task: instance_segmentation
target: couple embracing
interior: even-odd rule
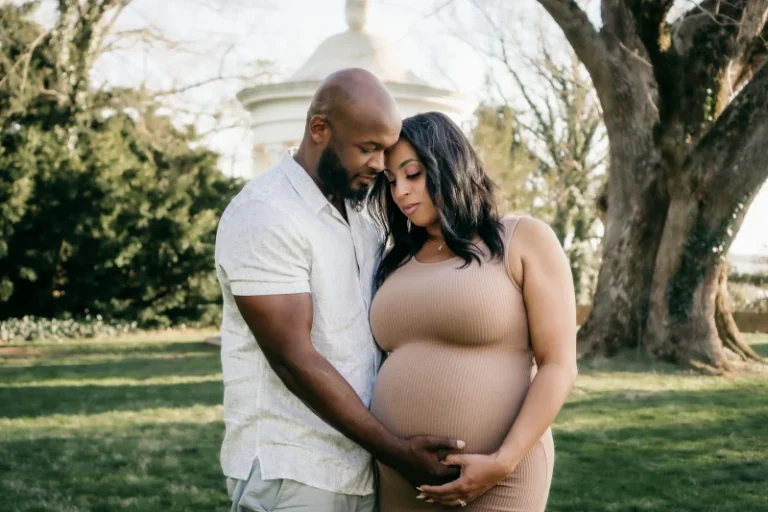
[[[252,180],[232,201],[221,218],[216,241],[216,268],[224,302],[221,328],[225,434],[220,457],[234,511],[398,512],[447,510],[542,512],[545,508],[553,473],[554,448],[550,427],[576,379],[575,302],[569,263],[549,226],[531,217],[499,216],[494,200],[494,187],[466,136],[447,116],[426,112],[401,121],[394,100],[380,81],[366,70],[346,69],[329,76],[318,89],[308,112],[304,136],[297,150],[288,152],[276,167]]]

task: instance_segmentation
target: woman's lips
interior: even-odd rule
[[[419,203],[415,203],[413,204],[407,205],[402,208],[402,211],[405,215],[410,217],[416,210],[419,207]]]

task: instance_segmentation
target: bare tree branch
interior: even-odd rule
[[[120,17],[124,10],[129,4],[131,0],[127,0],[120,3],[115,10],[110,20],[103,25],[101,32],[101,36],[96,46],[98,50],[103,43],[105,36],[111,33],[117,21]]]
[[[608,87],[606,70],[607,50],[603,40],[584,12],[574,0],[538,0],[561,28],[579,59],[583,62],[589,73],[595,86],[599,88]]]
[[[738,34],[736,38],[736,46],[734,53],[739,54],[744,53],[746,49],[752,45],[754,41],[763,31],[768,19],[768,0],[754,0],[746,2],[740,22]]]
[[[768,58],[768,2],[763,1],[751,4],[753,12],[751,22],[745,19],[739,33],[739,43],[742,47],[743,59],[743,64],[736,77],[732,77],[733,83],[733,91],[737,91],[743,84],[750,80],[756,71],[765,63]],[[754,26],[758,19],[762,24],[759,26]],[[762,7],[762,12],[757,8]]]
[[[152,96],[155,98],[159,98],[171,96],[179,94],[217,82],[232,80],[255,80],[259,78],[269,76],[270,72],[265,71],[252,75],[247,74],[227,75],[229,76],[221,74],[192,83],[172,88],[154,92]]]
[[[50,33],[50,31],[43,31],[30,45],[29,49],[13,64],[4,77],[0,81],[0,87],[4,86],[8,81],[14,70],[23,63],[24,65],[21,77],[22,77],[22,81],[20,89],[23,93],[25,87],[32,58],[35,50]]]
[[[515,81],[522,95],[531,111],[536,119],[538,126],[534,129],[529,129],[530,132],[538,136],[544,142],[548,152],[553,159],[554,166],[561,166],[561,162],[558,152],[553,150],[558,146],[554,130],[554,123],[549,122],[539,107],[536,101],[534,101],[529,92],[529,88],[518,73],[511,64],[508,57],[504,46],[502,44],[502,55],[501,59],[508,71]]]

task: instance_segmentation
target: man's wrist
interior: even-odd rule
[[[373,457],[387,466],[394,467],[404,458],[404,454],[407,448],[407,442],[391,434],[379,437],[378,441],[371,451]]]

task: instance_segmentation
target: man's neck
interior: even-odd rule
[[[339,212],[346,221],[347,219],[345,200],[336,198],[329,194],[319,179],[317,170],[319,158],[312,158],[304,145],[302,143],[293,155],[294,160],[299,164],[310,177],[323,195]]]
[[[319,159],[318,157],[312,157],[302,143],[293,155],[294,160],[304,169],[325,197],[329,197],[327,193],[319,179],[317,170]]]

